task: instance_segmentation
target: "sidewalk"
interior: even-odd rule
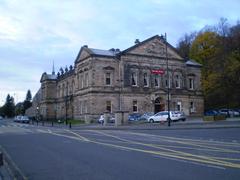
[[[237,118],[229,118],[225,120],[217,121],[205,121],[204,122],[202,118],[194,118],[188,119],[185,121],[175,122],[171,122],[171,126],[169,127],[167,122],[163,123],[158,123],[138,122],[132,122],[128,124],[120,126],[115,126],[115,124],[114,123],[110,123],[105,126],[98,124],[78,125],[72,126],[73,131],[74,129],[79,130],[84,129],[97,130],[95,129],[102,130],[160,130],[158,129],[165,130],[186,129],[203,129],[224,128],[240,128],[240,119],[239,117]]]

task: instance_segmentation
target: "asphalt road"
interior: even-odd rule
[[[224,179],[239,180],[240,176],[240,143],[239,128],[200,129],[158,130],[83,130],[73,130],[51,127],[44,127],[33,125],[21,124],[10,122],[0,121],[0,144],[8,154],[17,168],[26,179],[42,180],[49,179],[54,180],[89,179],[106,180],[110,179],[119,180],[163,179],[202,180]]]

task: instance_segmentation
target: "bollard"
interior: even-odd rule
[[[0,152],[0,167],[3,166],[3,154],[4,153]]]
[[[69,124],[69,128],[71,129],[72,128],[71,121]]]
[[[37,122],[37,127],[38,125],[38,120]]]
[[[53,125],[53,120],[52,122],[52,127]]]

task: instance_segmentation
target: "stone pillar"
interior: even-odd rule
[[[126,124],[128,124],[128,120],[129,112],[127,111],[116,111],[115,114],[115,126]]]
[[[90,124],[91,122],[90,118],[89,120],[89,115],[87,114],[84,115],[85,124]]]
[[[110,115],[109,111],[105,111],[107,112],[104,112],[104,126],[106,126],[110,117]]]
[[[123,121],[123,115],[122,111],[116,111],[115,114],[115,126],[117,126],[122,125]]]
[[[123,111],[123,124],[128,124],[128,121],[129,111]]]

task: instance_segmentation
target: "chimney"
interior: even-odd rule
[[[139,39],[136,39],[135,42],[135,44],[139,44],[140,43]]]

